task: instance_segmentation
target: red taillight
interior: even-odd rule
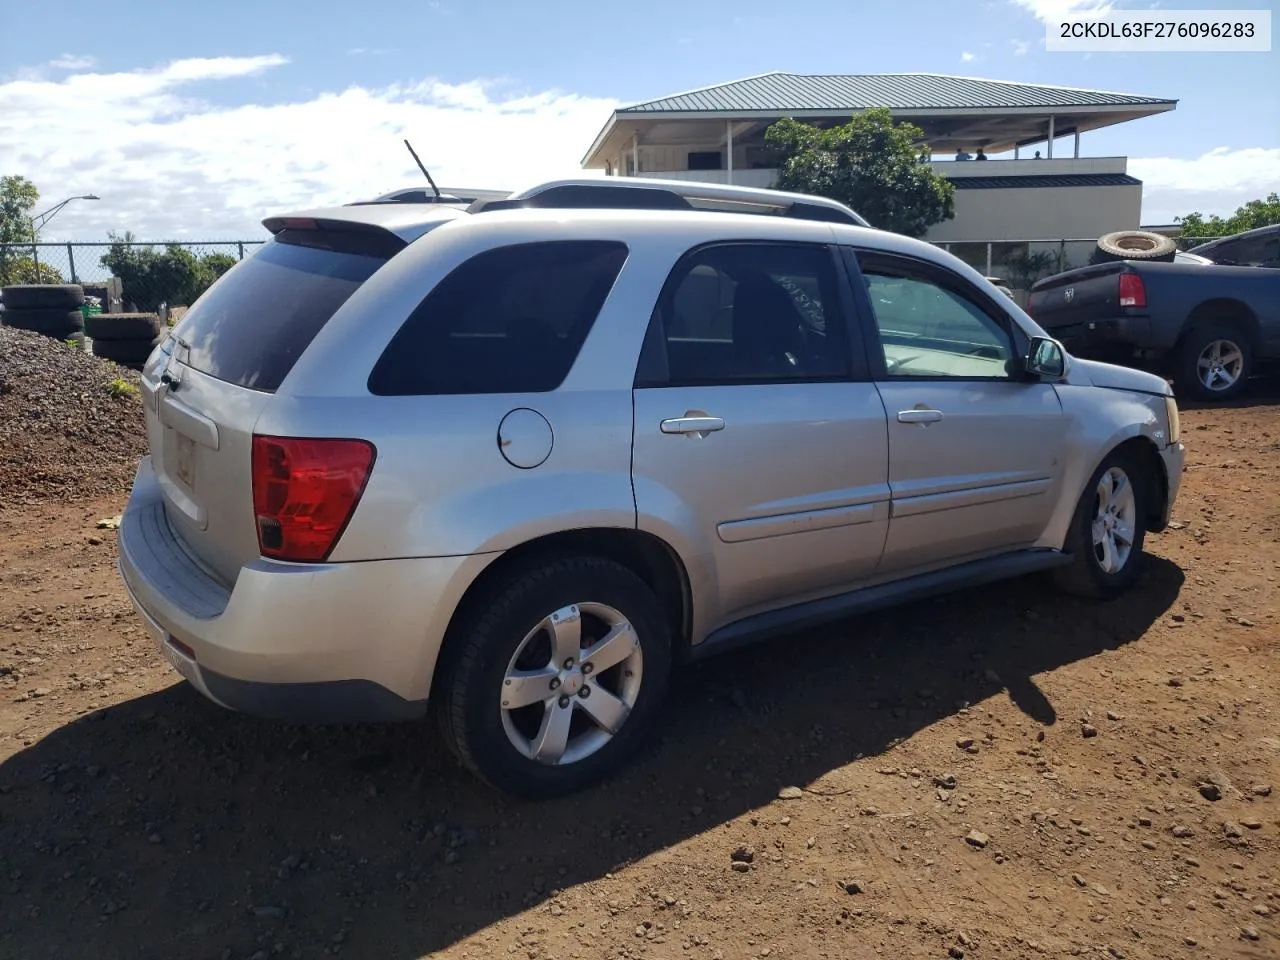
[[[1119,306],[1124,307],[1134,307],[1143,308],[1147,306],[1145,287],[1141,277],[1135,274],[1124,273],[1119,276]]]
[[[254,510],[261,553],[267,557],[291,561],[323,561],[329,555],[353,513],[368,480],[375,457],[374,445],[362,440],[294,438],[255,435],[252,446],[252,477]]]

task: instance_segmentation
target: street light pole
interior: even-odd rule
[[[38,233],[57,213],[74,200],[100,200],[98,196],[90,194],[70,197],[61,201],[42,213],[38,214],[30,219],[32,238],[32,248],[35,279],[36,284],[40,282],[40,267],[38,257]]]
[[[98,196],[91,194],[71,197],[65,199],[42,213],[31,218],[31,227],[33,235],[33,242],[39,230],[43,228],[50,220],[67,205],[75,200],[100,200]]]

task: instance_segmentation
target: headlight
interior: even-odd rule
[[[1166,395],[1165,400],[1166,412],[1168,424],[1168,443],[1172,445],[1180,442],[1180,418],[1178,409],[1175,398],[1171,395]]]

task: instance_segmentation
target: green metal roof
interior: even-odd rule
[[[618,109],[618,115],[677,113],[721,113],[811,111],[851,112],[876,107],[886,107],[897,110],[993,108],[1117,107],[1137,107],[1173,104],[1175,100],[1090,90],[932,74],[814,75],[774,73],[711,86]]]
[[[975,177],[957,177],[949,180],[957,190],[1015,188],[1023,189],[1034,188],[1083,187],[1134,185],[1141,185],[1142,181],[1127,174],[1111,173],[1101,174],[1081,174]]]

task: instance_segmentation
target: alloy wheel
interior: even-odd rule
[[[598,602],[567,605],[547,615],[525,636],[507,666],[501,691],[502,726],[512,746],[526,758],[550,765],[565,765],[580,761],[598,752],[620,731],[635,706],[643,679],[643,656],[639,639],[630,621],[615,608]]]

